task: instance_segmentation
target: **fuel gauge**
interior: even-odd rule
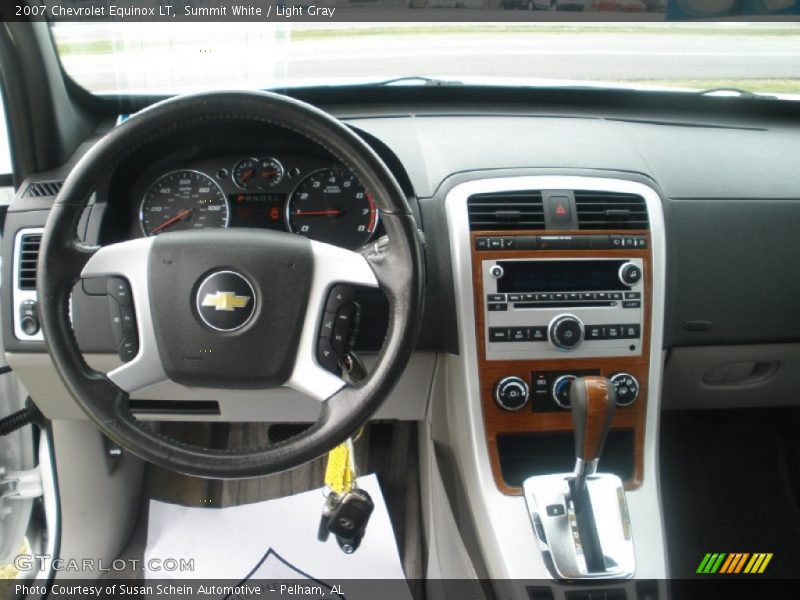
[[[271,157],[261,158],[255,158],[251,157],[240,160],[234,167],[232,175],[236,185],[245,190],[255,190],[271,188],[279,184],[283,179],[285,173],[282,164],[276,159]]]

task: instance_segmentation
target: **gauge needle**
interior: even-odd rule
[[[294,216],[340,216],[344,211],[337,209],[317,210],[303,211],[298,209],[294,211]]]
[[[242,174],[240,178],[241,183],[243,183],[247,181],[254,173],[253,169],[249,169]]]
[[[178,213],[174,216],[165,221],[156,227],[151,231],[151,234],[154,234],[179,221],[192,214],[192,209],[183,209]]]

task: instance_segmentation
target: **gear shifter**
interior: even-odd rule
[[[570,389],[571,412],[574,430],[576,460],[574,472],[574,479],[570,482],[571,494],[578,532],[587,569],[591,572],[601,572],[605,570],[605,561],[589,492],[587,488],[587,477],[596,472],[599,459],[614,413],[616,394],[608,380],[602,377],[591,376],[577,378],[572,383]]]
[[[576,462],[574,488],[578,493],[585,489],[587,476],[595,473],[606,437],[613,417],[616,403],[616,392],[607,379],[599,376],[588,376],[575,379],[570,386],[571,413],[574,430]]]
[[[636,571],[634,550],[623,482],[616,474],[598,472],[598,463],[612,420],[616,404],[616,393],[613,385],[603,377],[587,376],[574,379],[569,389],[576,455],[574,472],[534,475],[523,481],[523,490],[540,550],[553,577],[560,580],[623,579],[633,577]]]

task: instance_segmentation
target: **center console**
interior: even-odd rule
[[[665,579],[667,574],[656,459],[664,309],[665,237],[660,197],[645,180],[551,175],[469,180],[451,187],[445,202],[459,327],[459,355],[448,356],[445,366],[448,385],[445,404],[454,457],[489,578],[552,580],[552,591],[572,580],[590,580],[602,588],[615,579]],[[580,391],[589,385],[606,391],[589,395],[610,405],[607,421],[583,429],[582,439],[602,440],[590,469],[584,471],[584,454],[577,454],[574,398],[590,397]],[[597,519],[571,533],[574,517],[592,510]],[[586,561],[587,540],[597,542],[592,565]],[[579,414],[599,414],[593,400],[579,408]],[[619,597],[638,597],[633,585]]]
[[[612,431],[626,432],[629,437],[619,467],[629,489],[635,488],[643,478],[642,451],[649,365],[650,263],[650,235],[647,229],[614,231],[545,231],[540,235],[504,230],[471,232],[479,376],[487,442],[498,489],[510,494],[520,494],[519,479],[513,472],[520,469],[503,456],[506,436],[528,434],[528,451],[535,455],[548,451],[548,434],[571,431],[569,391],[571,382],[581,375],[598,375],[609,378],[616,390],[618,410],[612,424]],[[517,440],[510,450],[518,455],[524,445]],[[536,474],[537,465],[533,464],[526,475]],[[574,197],[564,192],[567,207]]]

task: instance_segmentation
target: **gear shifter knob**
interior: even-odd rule
[[[576,459],[575,473],[576,477],[576,487],[583,488],[586,476],[595,472],[598,462],[613,416],[616,403],[616,394],[614,388],[606,378],[597,376],[586,376],[575,379],[570,387],[571,414],[574,428]]]

